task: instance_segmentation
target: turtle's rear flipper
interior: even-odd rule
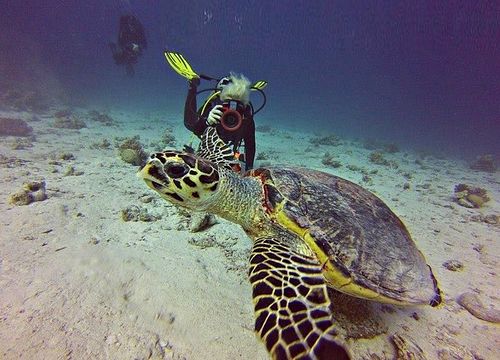
[[[249,274],[253,289],[253,296],[256,320],[255,329],[265,344],[273,359],[333,359],[337,360],[350,358],[347,351],[336,338],[337,333],[334,326],[329,308],[330,302],[320,263],[315,259],[291,250],[289,239],[282,239],[275,237],[256,238],[250,260],[251,265]]]

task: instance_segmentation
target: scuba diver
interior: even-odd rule
[[[244,170],[249,170],[253,168],[256,148],[255,141],[255,130],[254,115],[265,106],[266,98],[262,90],[268,83],[264,81],[258,81],[252,85],[245,76],[232,73],[225,77],[218,79],[204,75],[199,75],[194,72],[183,56],[177,53],[165,51],[165,57],[174,70],[189,80],[189,86],[184,109],[184,125],[198,137],[202,135],[208,126],[214,126],[221,139],[232,147],[236,160],[244,164]],[[258,91],[263,97],[263,104],[255,111],[250,99],[251,91]],[[216,87],[197,91],[201,79],[212,81],[217,81]],[[207,91],[213,91],[201,107],[197,110],[197,95]],[[194,151],[191,146],[186,146],[186,150]]]
[[[120,17],[118,41],[118,44],[112,43],[109,44],[112,52],[113,59],[117,65],[125,65],[127,75],[133,76],[135,72],[133,66],[138,61],[138,57],[142,55],[143,51],[147,48],[147,42],[142,24],[134,15],[124,15]]]
[[[255,129],[254,116],[266,105],[266,96],[262,89],[267,85],[267,81],[258,81],[253,84],[244,76],[232,73],[228,76],[220,79],[201,74],[197,74],[182,55],[175,52],[165,51],[164,54],[168,63],[179,74],[189,80],[189,86],[184,109],[184,126],[200,138],[208,126],[214,126],[220,138],[227,144],[231,146],[235,156],[233,170],[239,172],[252,169],[255,155]],[[189,228],[190,232],[197,232],[209,227],[217,222],[213,215],[201,212],[192,214]],[[259,108],[255,111],[249,96],[253,90],[261,94],[264,101]],[[217,86],[198,91],[201,79],[209,81],[217,81]],[[212,92],[198,110],[197,108],[197,95],[206,92]],[[191,144],[185,146],[185,151],[194,152]],[[239,151],[244,146],[244,153]]]
[[[252,107],[249,103],[250,93],[250,81],[245,76],[232,73],[230,75],[219,80],[216,87],[218,95],[209,97],[202,107],[197,110],[196,98],[197,92],[197,88],[200,82],[199,78],[195,78],[189,81],[189,85],[184,110],[184,126],[200,138],[208,126],[215,126],[219,135],[224,142],[232,146],[234,152],[238,155],[237,159],[245,163],[245,170],[249,170],[253,168],[255,153],[255,126]],[[241,154],[240,149],[244,143],[245,152]]]

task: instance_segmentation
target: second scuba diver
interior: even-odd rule
[[[147,42],[143,26],[139,20],[134,15],[124,15],[120,17],[119,28],[118,43],[108,43],[112,52],[113,58],[117,65],[125,65],[127,75],[133,76],[135,72],[133,66],[133,65],[137,63],[138,59],[147,47]]]
[[[245,164],[245,171],[253,168],[255,153],[255,125],[253,117],[254,112],[250,102],[251,83],[245,76],[230,73],[230,75],[219,80],[213,94],[205,102],[201,108],[197,110],[197,103],[196,98],[200,81],[198,77],[189,80],[189,87],[184,110],[184,126],[200,138],[208,126],[215,126],[221,139],[232,146],[237,158]],[[240,152],[243,147],[245,152]]]

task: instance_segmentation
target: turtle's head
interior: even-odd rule
[[[219,172],[217,166],[210,162],[193,154],[176,151],[167,151],[161,152],[153,153],[146,164],[137,175],[144,180],[149,187],[159,193],[161,197],[174,204],[193,210],[205,210],[214,202],[213,197],[217,193],[219,182]]]

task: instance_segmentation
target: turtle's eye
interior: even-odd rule
[[[185,165],[181,164],[173,164],[168,166],[167,166],[165,170],[168,176],[172,178],[179,178],[187,174],[189,170],[189,167]]]

